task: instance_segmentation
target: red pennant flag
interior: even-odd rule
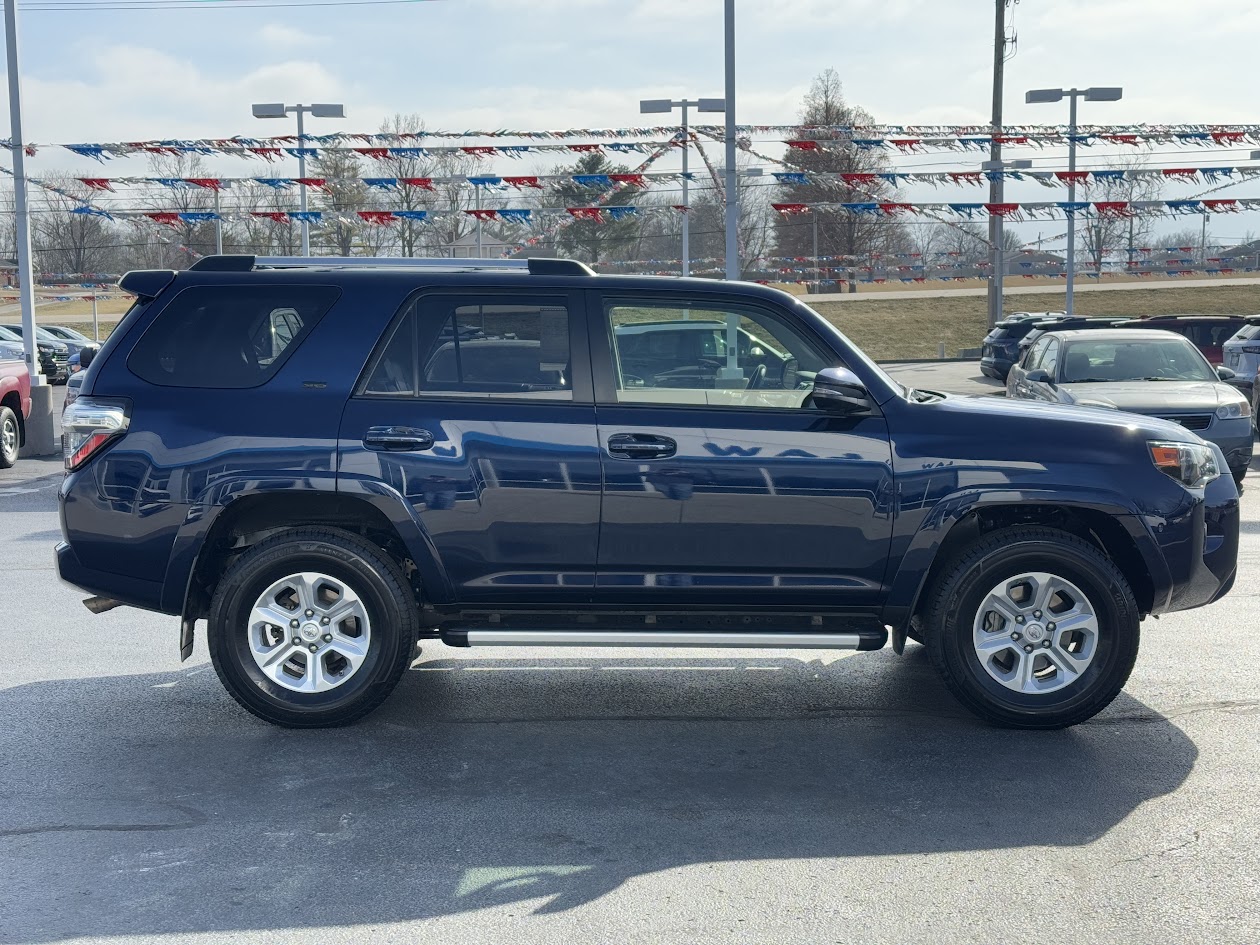
[[[542,189],[542,185],[538,176],[518,176],[514,177],[503,177],[504,182],[518,189],[525,188]]]
[[[1219,132],[1210,132],[1210,135],[1216,144],[1239,144],[1245,141],[1246,133],[1239,131]]]
[[[357,147],[353,149],[354,152],[376,160],[383,160],[389,158],[389,149],[381,147],[365,147],[359,148]]]
[[[568,213],[577,220],[586,220],[596,222],[603,222],[602,212],[600,208],[566,208]]]
[[[145,146],[141,149],[146,152],[161,155],[179,155],[180,151],[175,148],[163,146]]]
[[[289,223],[289,217],[286,212],[274,211],[251,211],[249,215],[259,218],[268,219],[276,223],[285,224]]]
[[[921,146],[923,140],[919,138],[908,138],[904,139],[889,139],[890,144],[903,151],[914,150]]]
[[[219,191],[223,188],[223,183],[220,179],[206,178],[190,178],[185,181],[195,186],[215,191]]]
[[[1071,183],[1084,184],[1088,182],[1089,176],[1089,171],[1056,171],[1054,173],[1056,178],[1063,183]]]
[[[388,211],[357,211],[357,215],[364,221],[374,225],[391,225],[394,220],[392,212]]]
[[[1136,145],[1140,143],[1137,134],[1106,134],[1099,136],[1101,140],[1109,141],[1122,144]]]
[[[1018,214],[1019,210],[1019,204],[1015,203],[985,203],[983,207],[992,215],[1002,217]]]
[[[248,147],[246,150],[270,162],[279,158],[283,155],[280,148],[272,147]]]
[[[788,147],[806,151],[820,151],[821,149],[819,142],[811,140],[792,140],[786,142]]]
[[[673,209],[681,213],[685,213],[689,212],[689,207],[685,205],[671,205]]]
[[[581,153],[590,153],[602,151],[602,146],[598,144],[571,144],[567,146],[570,151]]]
[[[298,178],[294,180],[299,184],[318,189],[324,188],[327,183],[327,180],[323,178]]]
[[[1109,201],[1107,202],[1095,202],[1094,207],[1100,216],[1125,218],[1134,216],[1134,212],[1130,206],[1128,201]]]
[[[498,215],[498,211],[494,209],[467,209],[462,212],[468,215],[484,221],[496,219]]]
[[[1202,201],[1204,205],[1209,211],[1216,212],[1239,212],[1239,207],[1237,199],[1206,199]]]
[[[948,176],[952,182],[959,183],[978,184],[982,183],[982,174],[979,172],[950,172]]]
[[[1198,173],[1196,168],[1166,168],[1161,171],[1162,175],[1166,177],[1173,178],[1192,179],[1197,178]]]
[[[109,179],[83,178],[77,179],[91,190],[113,192],[113,188]]]
[[[876,179],[876,175],[872,173],[841,173],[839,176],[844,183],[852,186],[873,184]]]
[[[432,178],[424,177],[418,178],[401,178],[399,182],[405,185],[418,187],[430,191],[435,191]]]
[[[611,180],[617,183],[631,186],[646,187],[647,183],[644,173],[629,173],[625,174],[609,174]]]
[[[465,153],[478,158],[483,157],[492,156],[498,153],[498,149],[493,146],[465,146],[460,149]]]
[[[180,222],[178,213],[174,212],[146,212],[145,216],[157,223],[174,226],[178,226]]]
[[[800,203],[776,203],[771,206],[775,211],[785,215],[797,215],[809,212],[809,208],[806,204]]]
[[[1000,135],[992,135],[992,141],[999,144],[1006,144],[1023,145],[1029,142],[1028,136],[1016,135]]]
[[[879,208],[880,212],[886,215],[896,215],[902,213],[913,213],[914,209],[913,205],[908,203],[879,203]]]

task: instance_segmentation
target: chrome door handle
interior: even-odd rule
[[[677,442],[670,438],[648,434],[615,434],[608,439],[608,452],[614,455],[632,459],[652,459],[667,458],[675,455],[677,450]]]
[[[368,450],[393,452],[420,451],[431,449],[435,441],[433,434],[426,430],[408,427],[388,426],[376,426],[368,429],[363,438],[364,445]]]

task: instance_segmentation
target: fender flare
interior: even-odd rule
[[[1145,524],[1142,512],[1124,495],[1110,491],[1067,487],[1050,489],[970,488],[948,494],[935,504],[907,545],[888,584],[888,592],[881,618],[883,623],[892,628],[893,647],[899,652],[904,645],[908,625],[923,592],[932,566],[952,529],[971,513],[990,508],[1028,506],[1048,506],[1086,510],[1106,514],[1121,525],[1138,550],[1149,573],[1154,591],[1155,611],[1171,592],[1172,578],[1160,549]]]

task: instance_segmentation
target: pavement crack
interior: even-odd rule
[[[0,839],[5,838],[49,833],[68,832],[157,832],[188,829],[204,825],[209,819],[207,815],[196,809],[182,805],[168,804],[168,806],[184,814],[186,818],[185,822],[156,824],[59,824],[41,825],[22,828],[0,829]]]
[[[1200,830],[1195,830],[1192,835],[1181,842],[1170,847],[1164,848],[1117,860],[1114,864],[1138,862],[1154,857],[1161,857],[1184,849],[1197,843],[1201,837]]]

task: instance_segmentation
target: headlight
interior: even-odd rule
[[[1189,488],[1202,487],[1219,477],[1220,473],[1213,450],[1208,445],[1188,443],[1157,441],[1150,441],[1148,444],[1152,460],[1156,467]]]
[[[1251,415],[1251,408],[1250,403],[1244,400],[1219,406],[1216,410],[1216,417],[1221,420],[1244,418],[1249,418]]]

